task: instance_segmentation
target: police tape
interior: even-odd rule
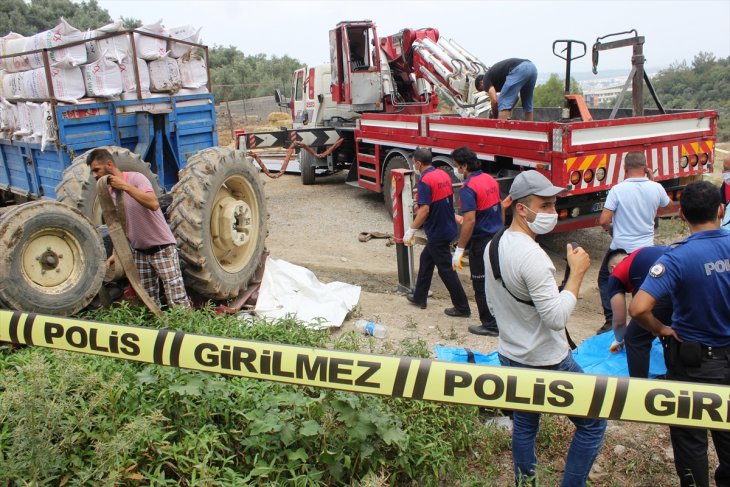
[[[172,330],[113,324],[0,310],[0,341],[97,355],[185,369],[300,385],[403,398],[515,410],[607,419],[730,430],[730,386],[637,379],[508,367],[495,367],[403,357],[358,353],[202,335]]]

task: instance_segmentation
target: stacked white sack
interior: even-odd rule
[[[182,82],[178,65],[177,60],[166,56],[161,59],[149,63],[150,79],[150,91],[155,92],[164,92],[175,93],[179,91],[182,86]]]
[[[82,72],[80,67],[68,69],[55,68],[50,68],[51,74],[51,80],[56,99],[73,103],[85,96],[86,89]],[[15,75],[24,75],[23,84],[23,97],[33,99],[50,98],[50,94],[47,83],[44,69],[40,68],[24,73],[20,73]]]
[[[198,43],[200,32],[202,28],[195,29],[192,25],[185,25],[183,26],[175,27],[167,29],[168,34],[172,38],[194,43]],[[189,52],[193,48],[189,45],[175,42],[171,40],[168,43],[168,49],[172,58],[180,58]]]
[[[25,51],[26,38],[19,34],[12,32],[3,37],[0,43],[0,54],[4,56],[20,53]],[[15,57],[2,58],[2,68],[8,72],[18,72],[28,68],[29,62],[26,56],[15,56]]]
[[[204,60],[198,56],[185,56],[182,58],[178,59],[178,64],[183,88],[188,88],[195,89],[207,86],[208,81],[207,68]]]
[[[30,37],[26,38],[25,51],[31,51],[55,48],[71,43],[84,40],[84,33],[73,27],[66,21],[62,18],[60,23],[53,29],[36,34]],[[49,50],[48,54],[50,65],[62,68],[71,68],[83,64],[87,62],[87,53],[84,43],[69,47]],[[26,69],[33,69],[44,67],[43,52],[38,52],[27,56],[28,66]]]
[[[91,97],[99,97],[106,98],[118,96],[123,92],[123,81],[119,66],[115,63],[103,56],[99,59],[82,67],[83,71],[86,90],[86,94]]]
[[[27,73],[5,73],[2,79],[3,89],[3,96],[9,100],[16,100],[24,97],[24,79]]]
[[[137,54],[137,56],[146,60],[150,61],[159,59],[166,55],[167,43],[167,39],[159,39],[140,34],[135,33],[134,36]],[[148,24],[137,29],[138,31],[147,32],[161,36],[168,36],[167,32],[162,24],[162,20],[152,24]]]
[[[115,36],[104,39],[95,39],[98,37],[120,31],[125,29],[121,21],[116,21],[106,25],[88,33],[86,38],[91,40],[86,43],[87,56],[89,61],[95,61],[103,56],[119,62],[125,58],[131,56],[132,50],[130,38],[128,34]]]
[[[131,60],[131,57],[127,57],[119,62],[118,66],[123,82],[123,93],[136,93],[137,87],[134,66]],[[137,67],[140,79],[140,88],[143,94],[149,94],[150,86],[150,72],[147,64],[142,58],[137,58]]]
[[[16,129],[13,134],[13,139],[18,140],[26,140],[33,132],[30,109],[29,104],[25,102],[17,103],[16,124]]]

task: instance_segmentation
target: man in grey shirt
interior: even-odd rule
[[[498,281],[493,272],[490,249],[496,240],[491,241],[485,253],[487,301],[500,329],[498,350],[500,362],[503,366],[535,368],[582,373],[581,367],[574,361],[565,331],[568,319],[576,304],[580,286],[590,263],[589,255],[581,248],[567,247],[567,259],[571,272],[563,290],[559,291],[554,274],[555,268],[548,256],[535,240],[537,235],[551,232],[557,223],[556,195],[564,189],[552,185],[546,177],[537,171],[531,170],[518,174],[511,187],[509,198],[513,207],[513,219],[510,227],[503,232],[498,242],[498,267],[502,277]],[[606,420],[570,417],[576,428],[566,459],[564,476],[561,486],[584,486],[594,461],[601,447],[606,427]],[[535,441],[539,427],[540,413],[514,411],[513,416],[512,449],[516,481],[517,485],[534,485],[536,473]]]

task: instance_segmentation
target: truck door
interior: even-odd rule
[[[363,22],[341,22],[336,29],[330,31],[330,53],[332,74],[332,98],[336,103],[351,105],[354,111],[374,111],[382,109],[382,76],[380,70],[380,59],[377,49],[377,39],[374,25],[368,21]]]
[[[307,106],[305,89],[306,75],[307,68],[302,68],[294,72],[292,87],[292,116],[294,128],[300,128],[307,125],[311,119],[312,114],[307,111]]]

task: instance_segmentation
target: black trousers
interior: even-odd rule
[[[441,279],[449,292],[453,306],[460,312],[469,313],[470,307],[465,293],[457,274],[452,268],[452,260],[449,242],[428,242],[421,254],[417,280],[415,290],[413,296],[416,303],[426,303],[429,290],[434,272],[434,268],[436,268]]]
[[[708,442],[707,429],[670,426],[670,434],[675,457],[675,467],[682,487],[709,487]],[[683,364],[676,351],[682,346],[672,339],[672,343],[665,353],[668,369],[667,379],[681,381],[726,385],[730,385],[730,348],[726,348],[723,352],[713,353],[715,358],[703,357],[699,366],[693,367]],[[730,487],[730,431],[710,430],[720,464],[713,474],[717,487]]]
[[[640,326],[633,318],[629,323],[626,330],[624,341],[626,349],[628,369],[630,377],[648,378],[650,365],[650,353],[654,339],[654,335]],[[671,300],[667,300],[661,299],[655,305],[653,311],[654,316],[664,324],[668,326],[671,324],[672,310],[672,305]]]
[[[610,296],[608,296],[608,279],[610,275],[608,268],[608,255],[611,250],[610,248],[606,253],[600,267],[597,282],[600,297],[605,319],[605,323],[612,324],[612,311],[610,303]]]
[[[484,256],[485,248],[492,239],[492,235],[480,237],[472,237],[470,241],[469,256],[469,263],[471,274],[471,278],[478,310],[480,322],[484,325],[494,321],[494,317],[490,312],[487,303],[485,287],[485,265]]]

